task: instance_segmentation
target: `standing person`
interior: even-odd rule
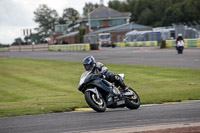
[[[182,36],[182,34],[178,34],[178,38],[176,40],[176,49],[178,53],[178,54],[182,54],[183,53],[184,45],[184,40]]]

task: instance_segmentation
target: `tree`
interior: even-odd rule
[[[126,12],[131,12],[131,20],[129,21],[134,21],[135,17],[134,9],[136,2],[136,0],[127,0],[127,7],[124,7],[127,9]]]
[[[80,16],[78,11],[72,8],[66,8],[65,10],[64,8],[63,14],[61,20],[64,22],[66,22],[64,23],[70,25],[68,26],[73,28],[73,26],[74,26],[79,23],[78,22],[79,16]]]
[[[66,21],[61,17],[59,17],[58,22],[58,24],[66,24]]]
[[[181,8],[182,8],[185,18],[184,22],[185,21],[187,23],[194,23],[194,22],[196,23],[200,23],[200,8],[199,4],[200,6],[200,1],[198,0],[185,0],[183,3]]]
[[[179,23],[183,22],[183,19],[181,19],[185,16],[184,15],[180,8],[175,8],[179,6],[176,5],[176,7],[171,7],[167,9],[165,13],[165,18],[164,16],[162,23],[164,24],[162,25],[168,26],[172,24],[173,23]]]
[[[121,1],[117,0],[112,0],[114,1],[109,1],[108,6],[113,9],[117,10],[121,12],[126,12],[131,10],[130,6],[129,5],[129,4],[133,4],[134,2],[134,0]]]
[[[142,14],[142,13],[145,9],[149,8],[149,10],[152,10],[152,3],[151,5],[152,1],[148,0],[136,0],[136,3],[134,9],[134,18],[135,16],[134,20],[137,22],[138,22],[139,18]]]
[[[84,43],[84,41],[85,29],[79,29],[79,43]]]
[[[35,33],[33,34],[28,35],[30,36],[25,36],[24,39],[26,42],[26,43],[30,44],[28,43],[33,43],[37,44],[45,41],[46,39],[45,40],[46,36],[40,35],[39,33]]]
[[[121,7],[120,9],[121,5],[120,6],[121,2],[119,0],[115,0],[113,1],[109,1],[108,6],[113,9],[120,11],[121,11]]]
[[[88,10],[90,12],[97,8],[98,6],[97,2],[96,4],[94,4],[90,2],[89,3],[85,3],[85,5],[83,9],[83,15],[87,16],[88,14]]]
[[[43,33],[46,35],[48,35],[55,30],[54,27],[55,29],[55,24],[57,24],[58,20],[58,14],[56,10],[54,10],[50,9],[47,5],[40,5],[39,8],[36,9],[36,11],[34,11],[34,21],[37,23],[39,23],[38,32]]]
[[[137,23],[144,24],[151,26],[163,26],[170,25],[173,23],[182,23],[193,24],[200,23],[200,5],[200,0],[126,0],[122,1],[118,0],[113,0],[108,2],[109,7],[119,11],[122,12],[131,12],[131,21],[133,21]]]
[[[10,45],[22,45],[23,44],[23,40],[19,37],[17,38],[15,38],[15,41]]]
[[[152,11],[154,14],[154,23],[151,25],[156,27],[158,26],[162,26],[162,20],[164,16],[165,10],[169,7],[173,5],[172,0],[153,0],[152,3]]]
[[[153,25],[154,23],[155,18],[154,20],[155,17],[153,12],[151,12],[153,11],[148,8],[147,8],[143,11],[142,11],[141,15],[139,17],[137,22],[141,24],[148,25]]]
[[[200,14],[199,10],[197,9],[200,7],[194,4],[197,4],[193,2],[196,0],[186,0],[180,3],[175,4],[172,6],[166,9],[163,20],[162,21],[162,25],[167,26],[172,24],[173,23],[184,23],[189,25],[192,24],[192,25],[196,23],[194,22],[199,22]]]

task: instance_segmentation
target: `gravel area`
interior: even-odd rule
[[[200,126],[196,127],[179,128],[167,129],[161,130],[151,131],[137,132],[133,132],[136,133],[200,133]]]

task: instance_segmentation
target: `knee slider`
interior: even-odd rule
[[[114,76],[115,80],[118,80],[118,82],[121,78],[117,75]]]

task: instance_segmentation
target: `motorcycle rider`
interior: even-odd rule
[[[182,34],[178,34],[178,38],[176,40],[176,48],[178,52],[178,54],[182,54],[182,52],[184,48],[184,40],[182,36]]]
[[[117,85],[115,86],[120,86],[125,92],[127,91],[129,87],[125,85],[123,81],[120,76],[116,75],[115,73],[109,72],[107,67],[106,67],[100,62],[96,62],[94,57],[92,56],[88,56],[83,59],[83,64],[86,71],[93,70],[94,73],[96,74],[100,74],[104,75],[105,79],[112,83],[114,83]]]

